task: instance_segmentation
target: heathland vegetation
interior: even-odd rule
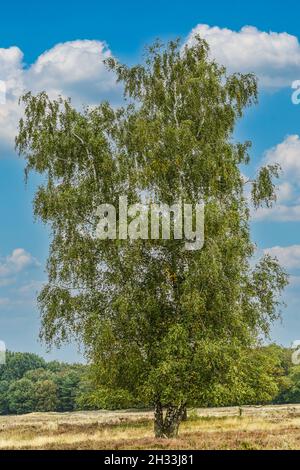
[[[153,437],[152,411],[83,411],[60,413],[52,412],[21,415],[0,416],[0,426],[1,432],[0,449],[105,449],[109,450],[132,449],[164,449],[168,450],[183,449],[237,449],[241,450],[260,449],[300,449],[300,429],[299,425],[300,405],[271,405],[260,407],[201,408],[189,411],[187,420],[182,423],[180,436],[176,439],[157,439]]]

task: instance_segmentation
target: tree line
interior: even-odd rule
[[[141,408],[151,408],[151,403],[141,396],[130,392],[127,388],[113,388],[108,384],[100,386],[95,382],[92,367],[84,364],[71,364],[55,361],[46,362],[43,358],[31,353],[7,352],[6,365],[0,366],[0,414],[21,414],[33,412],[42,412],[55,411],[62,412],[80,410]],[[293,365],[291,359],[291,350],[273,344],[268,346],[250,350],[239,365],[236,375],[231,377],[231,381],[218,386],[211,390],[205,397],[199,393],[193,404],[195,407],[212,406],[231,406],[254,405],[277,403],[300,403],[300,365]]]

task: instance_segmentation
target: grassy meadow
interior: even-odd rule
[[[175,439],[154,439],[152,429],[152,412],[122,411],[118,412],[102,411],[88,411],[60,413],[52,412],[0,417],[0,449],[107,449],[111,450],[126,449],[235,449],[243,450],[256,449],[300,449],[300,405],[274,405],[259,407],[243,407],[242,410],[236,407],[190,410],[188,420],[181,425],[179,438]]]

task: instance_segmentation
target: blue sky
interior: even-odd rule
[[[129,64],[140,61],[144,45],[159,37],[165,40],[180,36],[183,41],[192,41],[194,32],[199,32],[208,40],[213,55],[231,71],[252,71],[258,74],[260,86],[259,105],[249,110],[236,129],[236,138],[243,140],[252,140],[252,163],[248,171],[252,175],[261,163],[280,162],[284,170],[280,183],[278,205],[271,212],[259,211],[252,223],[252,234],[260,251],[267,250],[279,258],[291,275],[291,284],[284,295],[287,307],[283,313],[283,322],[275,325],[272,332],[272,339],[287,345],[300,337],[300,107],[291,102],[291,85],[294,80],[300,80],[300,25],[294,1],[255,1],[241,6],[241,1],[214,2],[186,0],[182,1],[124,1],[104,2],[87,0],[83,3],[74,1],[59,2],[55,0],[47,3],[18,1],[1,4],[0,50],[0,77],[7,85],[7,99],[5,104],[0,104],[0,216],[2,223],[0,234],[0,337],[12,350],[37,352],[48,357],[70,360],[78,358],[74,344],[46,355],[45,347],[38,342],[39,314],[35,304],[36,293],[46,278],[44,270],[49,241],[46,228],[33,220],[31,203],[37,182],[33,177],[26,188],[24,184],[23,163],[13,152],[13,138],[21,111],[17,106],[17,98],[23,89],[31,89],[35,92],[45,88],[51,96],[61,93],[72,97],[76,105],[86,102],[94,104],[108,97],[118,103],[121,90],[115,86],[112,75],[107,73],[102,66],[103,56],[112,55]]]

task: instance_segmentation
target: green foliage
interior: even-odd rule
[[[47,369],[36,369],[27,371],[24,375],[24,377],[35,383],[38,382],[46,380],[52,380],[55,376],[55,375],[50,369],[49,371],[47,366]]]
[[[112,410],[121,409],[125,409],[137,407],[138,403],[136,399],[127,391],[129,390],[119,389],[100,388],[90,393],[79,396],[77,400],[77,407],[80,409],[108,409]]]
[[[252,193],[252,197],[255,207],[259,207],[261,205],[261,201],[264,201],[267,207],[272,206],[272,203],[276,200],[275,187],[273,180],[274,177],[277,178],[279,177],[280,166],[277,164],[273,165],[269,165],[261,168],[258,175],[257,180],[253,182]]]
[[[66,365],[58,361],[51,361],[47,363],[47,370],[48,370],[55,373],[60,372]]]
[[[271,352],[270,348],[258,348],[243,352],[232,375],[226,383],[218,384],[208,398],[207,406],[226,406],[246,404],[250,405],[271,403],[277,396],[279,392],[279,379],[278,375],[283,373],[280,369],[279,357]]]
[[[69,364],[53,361],[48,363],[43,359],[35,354],[25,353],[18,353],[8,352],[6,364],[0,367],[0,414],[17,413],[15,414],[28,413],[34,411],[72,411],[75,407],[76,396],[88,387],[81,383],[83,380],[83,375],[88,373],[89,367],[79,364]]]
[[[6,354],[6,363],[5,367],[0,367],[0,380],[14,380],[22,378],[25,373],[30,370],[42,368],[46,368],[46,363],[44,359],[32,353],[18,353],[8,351]]]
[[[281,393],[278,398],[277,402],[282,403],[300,403],[300,366],[293,366],[290,370],[289,374],[286,378],[285,387],[281,391]]]
[[[55,381],[57,388],[58,402],[57,411],[73,411],[76,407],[76,400],[77,392],[80,380],[80,376],[74,371],[68,371],[62,372],[56,375]]]
[[[9,381],[5,380],[0,380],[0,414],[8,414],[9,412],[9,407],[8,396],[9,398],[8,392],[10,384]]]
[[[57,392],[58,388],[55,382],[51,380],[41,380],[36,383],[35,392],[35,411],[45,412],[50,411],[57,410],[59,406],[59,396]]]
[[[35,385],[29,380],[25,378],[20,378],[22,379],[17,380],[11,384],[8,390],[8,403],[10,412],[16,414],[20,414],[32,412],[35,408]]]

